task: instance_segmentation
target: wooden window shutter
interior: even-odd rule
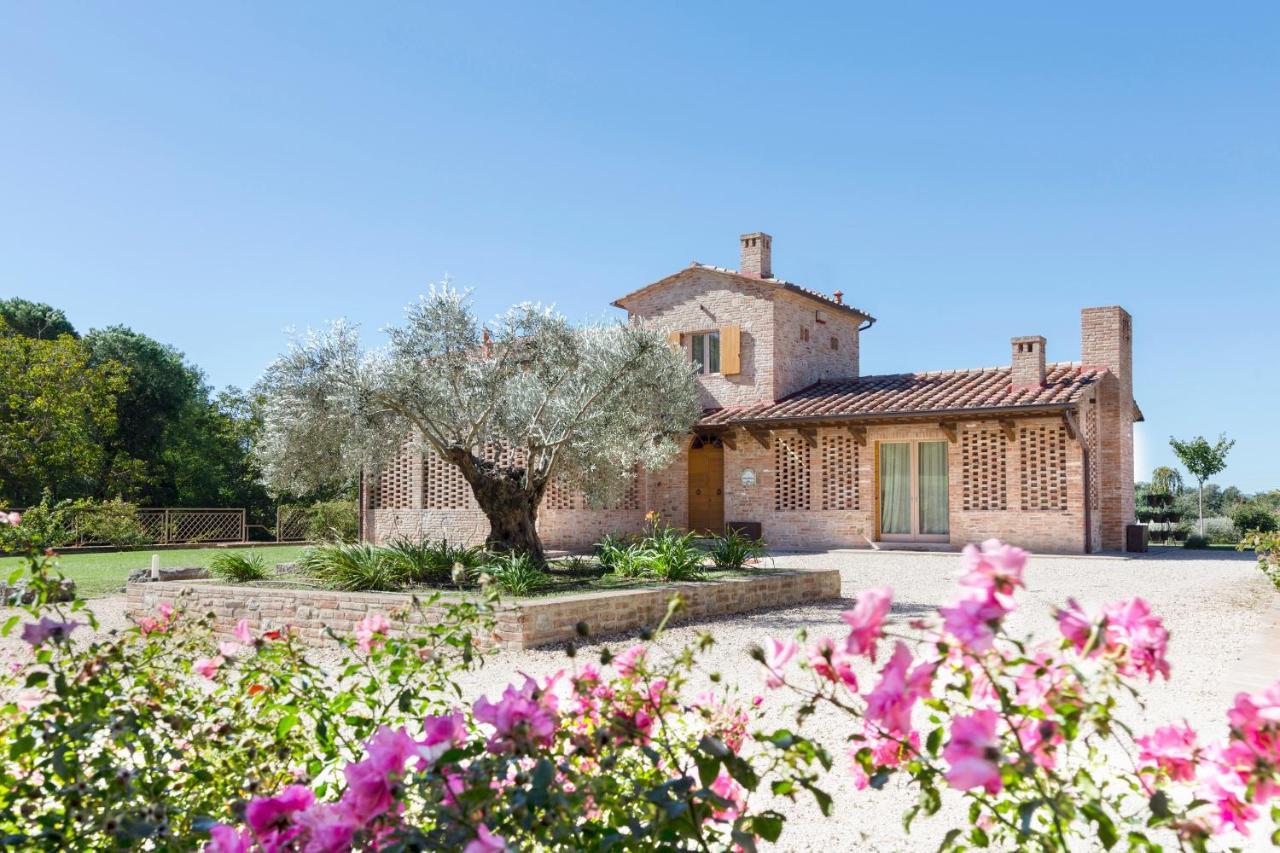
[[[721,373],[729,377],[742,372],[741,352],[742,348],[742,327],[736,323],[721,326]]]
[[[679,349],[681,346],[681,340],[682,334],[678,331],[674,331],[667,334],[667,343],[674,349]]]
[[[735,375],[740,373],[740,354],[741,342],[740,327],[737,323],[720,327],[720,372],[724,375]]]

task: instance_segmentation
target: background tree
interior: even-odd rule
[[[0,318],[5,322],[12,333],[42,340],[50,340],[62,335],[79,336],[63,311],[46,304],[34,302],[18,297],[0,300]]]
[[[125,370],[116,362],[94,364],[84,343],[66,334],[47,340],[15,333],[0,318],[0,495],[18,507],[38,502],[46,487],[55,497],[76,497],[91,491],[104,454],[95,437],[114,427],[116,396],[125,386]]]
[[[494,550],[527,552],[540,562],[544,555],[536,530],[537,509],[550,482],[582,491],[594,505],[619,498],[638,466],[656,470],[668,464],[701,412],[689,365],[669,348],[663,336],[640,325],[610,323],[574,328],[561,316],[533,305],[516,306],[497,320],[491,336],[476,320],[467,295],[444,285],[406,309],[406,323],[389,329],[390,347],[380,352],[362,353],[355,329],[341,321],[294,344],[267,369],[261,387],[266,397],[265,423],[259,451],[268,488],[276,492],[309,492],[389,462],[405,438],[460,469],[491,525],[487,543]],[[493,447],[506,451],[492,460]]]
[[[1180,494],[1183,488],[1183,481],[1181,475],[1176,469],[1161,465],[1153,470],[1151,480],[1151,490],[1156,493],[1175,495]]]
[[[1228,440],[1223,433],[1213,446],[1202,436],[1197,436],[1191,440],[1184,442],[1172,437],[1170,439],[1170,445],[1182,464],[1197,479],[1199,501],[1198,510],[1200,535],[1204,536],[1204,482],[1226,468],[1226,455],[1234,444],[1234,440]]]

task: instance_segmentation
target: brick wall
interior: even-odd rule
[[[813,301],[784,291],[776,291],[774,303],[775,348],[774,363],[774,386],[778,397],[786,396],[823,379],[855,377],[859,375],[859,329],[862,319],[843,311],[824,309]],[[831,339],[836,338],[837,347],[832,349]]]
[[[865,445],[856,445],[856,502],[825,486],[828,476],[845,477],[843,470],[830,471],[843,458],[848,465],[847,429],[826,426],[807,439],[796,430],[778,430],[765,444],[739,430],[725,456],[725,516],[727,521],[757,521],[763,524],[764,538],[772,546],[788,548],[867,547],[878,537],[874,472],[876,443],[884,441],[946,441],[948,436],[936,424],[868,426]],[[948,444],[950,544],[959,545],[995,536],[1034,551],[1077,553],[1084,550],[1084,483],[1079,443],[1067,437],[1062,445],[1065,489],[1059,508],[1040,508],[1038,498],[1024,511],[1020,432],[1010,441],[995,421],[971,421],[958,424],[957,442]],[[999,436],[995,444],[1004,462],[1002,482],[1003,500],[984,504],[985,509],[965,509],[966,481],[972,491],[979,486],[982,472],[966,479],[963,446],[965,432]],[[779,484],[774,443],[779,439],[797,438],[808,448],[808,509],[779,510],[774,493]],[[1019,419],[1017,429],[1046,430],[1057,448],[1058,430],[1064,429],[1061,419]],[[742,484],[742,470],[749,467],[756,473],[756,485]],[[988,452],[985,467],[990,477],[993,466]],[[826,504],[857,508],[824,509]],[[845,445],[837,451],[831,447],[837,440]]]
[[[585,621],[594,636],[607,636],[656,625],[666,612],[670,598],[678,592],[686,606],[673,622],[701,621],[762,608],[780,607],[840,597],[840,576],[838,570],[790,570],[712,582],[667,584],[659,587],[532,599],[499,606],[492,635],[476,639],[482,646],[521,649],[567,641],[575,637],[577,624]],[[375,612],[390,616],[394,623],[428,623],[441,619],[443,607],[412,608],[409,594],[385,593],[356,593],[235,586],[200,581],[133,584],[127,588],[127,613],[132,617],[153,614],[161,602],[180,605],[194,613],[212,613],[215,633],[228,640],[237,621],[245,618],[254,632],[291,627],[302,641],[312,645],[330,644],[326,627],[341,635],[352,634],[358,621]]]
[[[723,324],[739,324],[741,329],[740,373],[732,376],[706,375],[698,377],[701,403],[705,407],[721,407],[776,399],[774,384],[774,356],[773,287],[709,270],[690,268],[663,286],[631,297],[628,301],[629,310],[665,332],[681,332],[687,358],[690,345],[690,333],[713,330]]]

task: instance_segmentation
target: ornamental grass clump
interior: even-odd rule
[[[303,573],[316,579],[329,588],[346,591],[398,591],[404,584],[401,568],[387,550],[365,543],[328,543],[308,549],[297,561],[297,567]]]
[[[543,589],[550,583],[550,576],[527,554],[505,554],[497,557],[491,563],[479,569],[481,582],[489,581],[496,585],[501,591],[514,596],[527,596]]]
[[[265,560],[261,554],[251,550],[248,554],[236,553],[218,553],[209,561],[209,571],[216,578],[233,583],[245,583],[264,580],[271,574]]]
[[[717,568],[724,570],[742,570],[750,561],[760,558],[765,552],[765,545],[763,541],[749,538],[736,529],[730,529],[726,534],[712,538],[709,555]]]

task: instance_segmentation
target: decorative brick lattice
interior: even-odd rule
[[[780,511],[810,510],[810,447],[803,436],[774,437],[776,481],[775,500],[775,509]]]
[[[1007,439],[1001,430],[984,428],[964,431],[961,436],[961,451],[963,474],[963,507],[965,511],[1002,511],[1007,509],[1007,464],[1006,459]]]
[[[1098,510],[1100,505],[1098,469],[1099,465],[1098,448],[1098,420],[1096,404],[1089,404],[1087,409],[1084,421],[1085,442],[1089,458],[1087,487],[1088,499],[1088,505],[1091,510]]]
[[[470,507],[474,502],[470,486],[456,466],[445,461],[432,450],[426,449],[423,454],[423,478],[422,487],[423,507],[427,509],[462,509]]]
[[[552,510],[570,510],[580,507],[579,494],[564,487],[557,478],[549,484],[543,497],[543,507]]]
[[[821,445],[822,483],[822,510],[856,510],[861,509],[858,482],[860,459],[859,445],[851,435],[823,435]]]
[[[642,474],[638,469],[627,486],[618,504],[615,508],[619,510],[638,510],[641,508]]]
[[[412,440],[406,439],[397,452],[395,458],[380,471],[372,488],[371,506],[376,509],[410,509],[414,507],[414,490],[413,475],[417,454]]]
[[[1067,430],[1063,427],[1021,427],[1020,431],[1021,503],[1022,510],[1067,510]]]

